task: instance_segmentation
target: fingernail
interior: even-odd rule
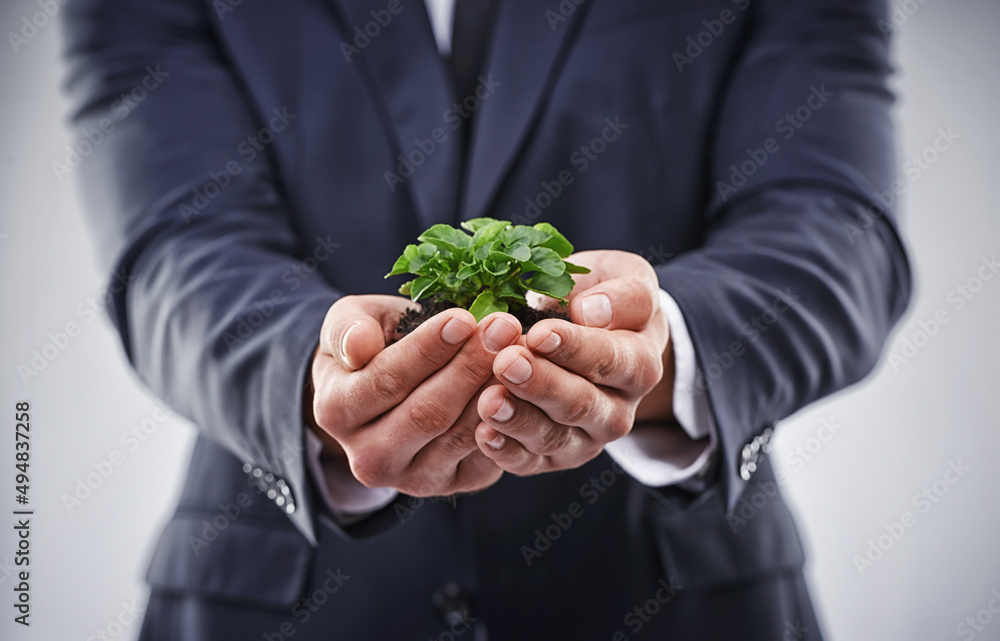
[[[582,312],[584,324],[591,327],[604,327],[611,323],[612,317],[612,308],[609,298],[603,294],[596,294],[585,297],[582,302]]]
[[[462,342],[469,337],[475,328],[471,326],[467,323],[455,318],[451,318],[441,330],[441,337],[447,344],[455,345]]]
[[[351,324],[345,332],[342,338],[341,345],[341,352],[344,356],[346,358],[348,354],[347,348],[348,342],[349,337],[353,331],[357,328],[360,323],[359,321],[355,321],[355,322]]]
[[[484,341],[488,349],[494,352],[498,352],[511,344],[519,334],[517,328],[507,321],[500,318],[496,318],[491,323],[486,330],[484,336]]]
[[[518,356],[516,360],[502,373],[506,379],[515,384],[521,384],[528,380],[533,372],[530,363],[522,356]]]
[[[491,418],[499,422],[506,422],[514,415],[514,408],[511,402],[506,398],[504,398],[501,406],[495,413],[491,415]]]
[[[506,440],[504,435],[498,433],[495,438],[486,442],[492,449],[496,450],[500,450],[505,444]]]
[[[550,332],[547,338],[534,349],[537,351],[546,354],[554,352],[561,344],[561,338],[559,334],[555,332]]]

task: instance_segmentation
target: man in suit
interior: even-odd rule
[[[888,46],[878,27],[885,3],[820,0],[460,1],[452,21],[448,3],[401,0],[145,0],[78,0],[64,9],[76,127],[99,142],[80,168],[99,246],[110,271],[128,276],[109,309],[131,363],[148,387],[176,405],[200,430],[178,509],[157,546],[147,577],[152,589],[142,639],[468,639],[821,638],[802,575],[802,548],[765,456],[775,421],[867,374],[909,297],[909,271],[894,225]],[[546,320],[521,339],[518,320],[498,312],[477,324],[464,310],[448,310],[392,345],[386,336],[406,303],[382,277],[404,246],[429,224],[487,215],[523,223],[550,221],[575,243],[592,273],[578,279],[569,308],[572,323]]]

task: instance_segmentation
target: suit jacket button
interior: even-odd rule
[[[740,476],[744,481],[748,481],[757,468],[758,455],[758,451],[747,444],[742,450],[740,460]]]
[[[454,626],[467,622],[472,615],[472,594],[458,583],[448,582],[433,593],[432,604],[447,626]]]
[[[764,430],[761,436],[761,451],[766,454],[770,453],[771,447],[770,442],[772,438],[774,433],[772,428],[768,428]]]

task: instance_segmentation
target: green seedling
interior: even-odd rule
[[[573,245],[549,223],[542,222],[533,226],[513,224],[489,218],[476,218],[461,223],[462,230],[446,224],[435,224],[418,237],[419,244],[409,244],[386,277],[410,273],[416,277],[399,287],[399,292],[417,302],[434,297],[448,301],[471,312],[478,321],[495,311],[515,313],[528,307],[526,295],[529,290],[556,299],[563,307],[568,304],[567,297],[575,286],[571,273],[589,273],[589,269],[563,260],[574,251]]]

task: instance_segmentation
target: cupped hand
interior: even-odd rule
[[[390,487],[414,496],[434,496],[479,490],[497,482],[503,471],[478,448],[474,434],[479,418],[477,408],[481,392],[493,382],[493,361],[499,351],[521,340],[521,325],[512,315],[493,313],[477,325],[470,312],[451,308],[430,318],[401,340],[387,345],[401,313],[412,303],[402,297],[366,295],[341,297],[328,311],[311,368],[313,385],[312,424],[328,451],[345,457],[355,478],[368,487]]]
[[[607,250],[576,253],[568,259],[591,269],[589,274],[575,275],[576,284],[568,308],[571,322],[552,319],[539,322],[529,331],[523,344],[503,348],[493,362],[493,372],[500,384],[487,387],[478,398],[478,411],[481,421],[474,432],[481,451],[504,470],[522,476],[578,467],[597,456],[606,444],[628,434],[637,418],[670,420],[673,372],[667,320],[659,305],[659,284],[654,270],[640,255]]]

